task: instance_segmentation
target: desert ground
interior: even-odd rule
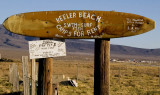
[[[159,63],[125,63],[127,62],[121,63],[111,62],[110,65],[110,94],[113,95],[158,95],[160,94],[159,73],[159,66],[158,68]],[[62,74],[66,76],[64,77],[69,77],[76,80],[77,76],[77,63],[78,65],[78,87],[74,87],[70,85],[65,85],[61,83],[59,83],[58,89],[59,95],[93,95],[94,91],[94,62],[92,58],[86,56],[86,58],[81,60],[78,59],[82,57],[75,57],[71,56],[69,57],[71,60],[66,59],[62,57],[60,58],[54,59],[53,66],[53,74],[56,75],[60,75]],[[22,80],[22,63],[19,61],[15,61],[13,62],[0,62],[0,94],[8,93],[12,93],[13,92],[12,87],[13,87],[11,83],[9,83],[9,64],[15,63],[18,65],[18,69],[20,77],[19,79]],[[24,86],[20,85],[20,91],[23,91],[23,87]],[[30,63],[29,64],[29,68],[31,68]]]

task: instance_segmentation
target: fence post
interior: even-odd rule
[[[10,64],[9,67],[9,82],[13,84],[13,73],[12,75],[13,71],[13,64]]]
[[[31,89],[32,93],[31,95],[35,95],[35,89],[36,91],[35,86],[35,80],[36,74],[35,76],[36,70],[36,64],[35,59],[32,59],[31,67],[31,71],[32,75],[31,73],[31,78],[32,86],[31,84],[32,88],[31,86],[32,90]]]
[[[121,72],[120,71],[121,69],[119,65],[119,85],[121,85],[120,79],[121,77]]]
[[[12,85],[13,83],[13,90],[14,92],[19,91],[19,78],[18,71],[18,67],[16,63],[11,64],[13,65],[9,65],[9,81]]]
[[[24,95],[29,95],[29,83],[28,70],[28,56],[22,56],[23,70],[23,83],[24,91]]]
[[[110,39],[95,39],[95,47],[94,62],[94,95],[109,95],[110,81]]]

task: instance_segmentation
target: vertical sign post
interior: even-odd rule
[[[38,90],[37,94],[40,95],[52,95],[52,87],[53,89],[52,84],[52,77],[53,67],[52,69],[53,58],[43,58],[39,60],[39,67],[38,71],[39,69],[38,74],[38,88],[37,92]],[[42,38],[40,38],[40,40],[45,40]]]
[[[40,95],[52,95],[52,68],[53,58],[41,58],[43,59],[39,59],[39,64],[38,79],[38,90],[37,94]]]
[[[110,81],[110,39],[95,39],[95,54],[94,69],[94,95],[109,95]]]

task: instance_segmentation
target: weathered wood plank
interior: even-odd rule
[[[15,92],[19,91],[19,80],[18,69],[18,65],[15,63],[11,64],[9,66],[9,81],[12,85],[13,83],[13,91]]]
[[[13,73],[12,75],[13,71],[13,64],[10,64],[9,67],[9,82],[13,84]]]
[[[23,72],[23,85],[24,89],[23,87],[24,91],[24,95],[29,95],[29,91],[30,93],[29,88],[29,83],[28,70],[28,56],[22,56]]]

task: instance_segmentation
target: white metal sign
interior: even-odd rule
[[[64,41],[60,40],[40,40],[36,41],[29,41],[29,49],[30,59],[45,58],[51,57],[66,56],[66,50],[65,41],[63,40]]]

